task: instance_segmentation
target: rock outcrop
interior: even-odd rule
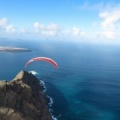
[[[43,86],[39,79],[30,73],[29,73],[26,71],[20,71],[18,74],[12,81],[8,82],[4,80],[0,81],[0,120],[52,120],[51,114],[49,113],[48,106],[48,99],[43,91]]]

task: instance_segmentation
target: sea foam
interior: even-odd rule
[[[39,74],[35,71],[30,71],[28,72],[34,75]]]
[[[50,112],[52,116],[52,119],[54,120],[58,120],[52,113],[53,113],[52,106],[54,102],[52,97],[51,99],[51,97],[47,95],[47,97],[49,100],[48,106],[49,108],[49,112]],[[45,87],[45,82],[41,80],[40,81],[40,82],[43,87],[43,92],[46,92],[47,90],[46,85]],[[34,75],[39,74],[35,71],[29,71],[29,73],[32,73]]]
[[[46,85],[45,87],[45,82],[41,80],[40,81],[40,82],[43,88],[43,92],[46,92],[47,90]]]

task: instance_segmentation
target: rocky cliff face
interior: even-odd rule
[[[48,106],[48,99],[43,91],[43,87],[39,79],[38,79],[33,75],[32,74],[27,72],[28,71],[22,71],[18,73],[18,74],[12,81],[8,82],[4,80],[2,81],[0,81],[0,120],[52,120],[51,114],[49,113]]]

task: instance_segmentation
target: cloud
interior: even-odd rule
[[[27,31],[23,28],[20,28],[19,32],[21,33],[25,33]]]
[[[118,3],[115,1],[103,2],[105,1],[100,1],[93,3],[92,3],[88,1],[85,2],[81,5],[77,5],[77,7],[74,7],[78,9],[76,10],[81,10],[90,12],[93,11],[98,14],[98,19],[94,20],[91,24],[91,27],[94,28],[90,30],[92,31],[87,31],[84,33],[84,37],[87,39],[93,38],[94,39],[98,39],[98,38],[106,40],[110,39],[115,40],[120,38],[120,31],[119,33],[120,29],[120,3]],[[80,34],[80,29],[74,29],[73,31],[74,35],[80,35],[81,33]]]
[[[7,18],[0,18],[0,32],[2,32],[2,33],[6,31],[6,28],[9,24],[9,22]]]
[[[78,7],[74,7],[78,9],[78,10],[82,10],[93,11],[100,11],[98,12],[102,11],[106,11],[104,10],[111,11],[109,10],[113,9],[111,10],[116,9],[120,8],[120,3],[116,3],[116,1],[111,1],[107,2],[101,1],[93,3],[86,1],[81,5],[76,6]]]
[[[12,25],[10,24],[6,26],[6,32],[7,32],[11,33],[16,32],[16,28]]]
[[[3,28],[9,24],[9,22],[7,18],[0,18],[0,28]]]
[[[60,30],[60,28],[57,24],[53,23],[46,25],[38,23],[40,22],[37,22],[33,23],[33,25],[34,31],[39,33],[43,35],[50,36],[55,36],[59,34]]]
[[[85,2],[81,5],[77,6],[76,8],[80,10],[99,10],[99,11],[104,9],[104,5],[105,6],[103,2],[96,3],[91,5],[87,0],[86,2]],[[110,4],[106,5],[109,6],[109,5]]]
[[[114,39],[118,39],[120,36],[119,32],[120,30],[120,5],[115,5],[117,6],[108,7],[112,9],[107,9],[103,11],[99,12],[99,16],[100,20],[101,20],[99,25],[100,25],[101,32],[100,30],[99,35],[100,36],[102,37],[100,38]]]
[[[45,27],[46,28],[44,29],[50,31],[48,30],[52,31],[56,31],[59,30],[59,26],[56,24],[53,23],[48,25]]]
[[[34,22],[32,26],[31,24],[32,27],[29,26],[29,27],[25,29],[26,28],[18,28],[18,27],[11,24],[7,18],[0,18],[0,31],[2,34],[3,32],[5,36],[9,34],[11,34],[11,33],[16,35],[16,33],[18,37],[18,35],[29,36],[40,36],[38,37],[43,36],[57,36],[61,34],[61,29],[57,24],[53,23],[47,24],[47,25],[39,23],[40,22]]]
[[[84,32],[81,31],[80,28],[76,27],[73,27],[72,33],[74,33],[72,34],[76,36],[80,36],[84,35]]]
[[[115,32],[109,31],[106,31],[98,33],[99,38],[114,39],[118,38],[117,37],[117,34]]]
[[[39,23],[40,22],[35,22],[34,24],[33,22],[33,27],[35,31],[35,32],[39,32],[40,30],[44,29],[45,26]]]
[[[111,12],[112,11],[107,12],[107,11],[99,13],[99,17],[102,18],[101,27],[104,29],[117,29],[117,23],[120,22],[120,9],[116,10],[115,10]]]
[[[25,37],[29,38],[28,37],[32,38],[37,37],[37,38],[46,37],[53,37],[68,38],[72,38],[77,37],[75,38],[79,37],[78,38],[82,36],[83,37],[85,35],[83,31],[78,27],[74,27],[71,29],[65,29],[60,26],[57,24],[53,23],[47,24],[43,24],[39,22],[35,22],[30,26],[32,27],[28,26],[27,28],[17,28],[19,27],[12,25],[14,24],[11,24],[7,18],[1,18],[0,21],[0,30],[2,34],[3,32],[5,36],[9,36],[9,35],[13,36],[13,35],[17,37]]]
[[[10,24],[8,19],[6,18],[1,18],[0,21],[0,29],[4,32],[11,33],[16,32],[16,28],[11,24]]]

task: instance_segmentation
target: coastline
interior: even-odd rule
[[[30,52],[32,51],[26,48],[13,47],[0,46],[0,52]]]
[[[54,116],[52,106],[54,102],[52,97],[51,97],[47,95],[46,96],[48,100],[48,108],[53,120],[59,120]],[[36,77],[40,80],[40,86],[44,87],[43,88],[42,92],[43,90],[43,93],[46,93],[47,89],[44,81],[39,79],[40,78]],[[34,75],[34,76],[38,74],[37,72],[33,71],[27,71],[30,73]]]

